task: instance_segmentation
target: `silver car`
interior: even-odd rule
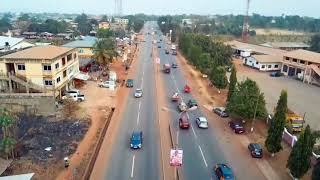
[[[208,122],[206,118],[204,117],[198,117],[196,120],[196,122],[199,128],[207,129],[208,127]]]
[[[142,89],[136,89],[134,95],[137,99],[138,98],[142,97],[143,91],[142,93]]]

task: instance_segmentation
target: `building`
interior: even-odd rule
[[[16,38],[12,37],[0,36],[0,52],[15,51],[20,49],[24,49],[26,48],[35,46],[35,45],[30,43],[26,41],[22,38]]]
[[[54,92],[55,96],[61,96],[63,92],[73,86],[73,80],[79,73],[79,66],[78,53],[75,48],[58,47],[49,45],[50,46],[37,46],[0,57],[0,69],[1,79],[0,88],[2,92],[19,92],[26,91],[27,93],[32,92]],[[8,82],[6,84],[2,81]]]
[[[108,22],[100,22],[98,27],[100,28],[98,29],[109,29],[110,27],[110,23]]]
[[[300,49],[308,49],[310,46],[307,44],[300,42],[268,42],[260,45],[263,46],[273,48],[280,49],[284,50],[289,51]]]
[[[80,59],[83,58],[92,58],[93,54],[93,47],[97,39],[96,37],[89,36],[85,36],[80,40],[72,41],[68,43],[63,45],[62,47],[75,48],[77,48],[78,52],[78,55]]]
[[[129,21],[128,19],[120,18],[114,18],[115,23],[123,25],[126,25],[130,22]]]
[[[282,64],[282,56],[264,55],[253,55],[244,59],[244,64],[248,66],[250,66],[257,69],[261,71],[277,71],[281,70]]]
[[[298,50],[291,51],[289,52],[284,54],[283,61],[282,71],[285,75],[293,77],[297,77],[305,82],[313,84],[319,84],[320,86],[320,53],[317,53],[305,50],[300,49]]]
[[[191,19],[182,19],[182,25],[191,26],[193,24],[193,20]]]

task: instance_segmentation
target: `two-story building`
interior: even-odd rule
[[[99,29],[109,29],[110,27],[110,23],[108,22],[100,22],[98,26]]]
[[[0,57],[0,73],[2,77],[8,76],[0,79],[5,80],[9,83],[0,83],[0,87],[2,91],[13,92],[21,92],[25,88],[29,92],[54,92],[56,96],[61,96],[63,92],[73,86],[73,79],[79,72],[79,62],[77,49],[64,47],[53,46],[49,45],[50,46],[37,46]]]

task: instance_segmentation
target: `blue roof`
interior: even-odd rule
[[[64,47],[79,48],[92,48],[95,43],[97,39],[96,37],[86,36],[81,40],[72,41],[66,44],[62,45]]]

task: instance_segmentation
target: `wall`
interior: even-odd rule
[[[44,82],[43,81],[43,77],[42,68],[43,70],[42,64],[35,61],[26,61],[25,66],[26,71],[19,71],[17,68],[17,64],[22,64],[24,63],[19,63],[15,64],[15,70],[16,74],[23,76],[24,76],[33,83],[38,85],[43,86]]]
[[[260,65],[259,70],[264,71],[277,71],[281,70],[282,64],[280,63],[260,63]],[[277,68],[275,67],[277,64],[278,66]],[[269,67],[270,66],[272,67]]]
[[[255,68],[259,69],[260,67],[259,62],[258,65],[256,59],[250,56],[251,57],[244,58],[243,61],[244,64],[249,66]]]
[[[93,56],[93,52],[92,48],[78,48],[78,52],[79,56],[86,57],[88,58],[89,57]]]
[[[7,71],[6,64],[2,62],[0,62],[0,75],[2,73],[7,74]]]

